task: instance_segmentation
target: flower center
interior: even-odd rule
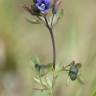
[[[42,11],[43,10],[44,10],[46,6],[45,5],[43,2],[40,6]]]

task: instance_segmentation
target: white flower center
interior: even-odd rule
[[[43,2],[40,7],[41,7],[41,10],[44,10],[45,8],[45,4]]]

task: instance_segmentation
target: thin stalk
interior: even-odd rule
[[[55,71],[56,59],[56,50],[54,37],[52,28],[49,26],[46,16],[44,16],[44,17],[46,24],[47,27],[50,33],[51,38],[52,42],[53,50],[53,68]]]
[[[54,86],[55,76],[54,72],[55,72],[56,58],[56,51],[55,42],[54,38],[53,31],[47,20],[46,16],[44,16],[45,21],[46,25],[46,26],[48,29],[50,33],[52,43],[53,49],[53,74],[52,87],[52,96],[54,96]],[[53,21],[52,19],[52,21],[51,24]]]

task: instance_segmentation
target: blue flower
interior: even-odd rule
[[[51,0],[36,0],[35,5],[36,6],[39,11],[40,9],[40,12],[44,14],[48,13],[51,6]]]

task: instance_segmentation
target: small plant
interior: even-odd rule
[[[24,9],[30,13],[31,15],[36,17],[36,19],[35,20],[25,19],[29,22],[33,24],[44,24],[48,30],[50,34],[52,43],[53,55],[53,62],[52,62],[48,64],[41,64],[40,60],[37,58],[33,59],[33,63],[34,65],[33,69],[35,72],[36,73],[34,77],[33,78],[33,79],[36,83],[37,87],[34,87],[33,90],[44,92],[44,91],[50,96],[54,96],[54,89],[56,81],[59,76],[59,73],[62,73],[64,71],[68,72],[68,75],[72,81],[76,80],[78,77],[78,75],[79,69],[81,65],[80,63],[76,63],[75,65],[75,61],[72,61],[69,65],[65,66],[63,66],[60,68],[58,67],[57,69],[56,60],[56,52],[55,41],[53,31],[54,26],[58,23],[59,20],[63,15],[64,14],[63,9],[61,3],[62,5],[62,1],[60,0],[53,0],[53,2],[50,0],[33,0],[33,3],[29,6],[24,5]],[[81,82],[83,85],[82,79]],[[47,14],[51,14],[51,16],[49,15]]]

